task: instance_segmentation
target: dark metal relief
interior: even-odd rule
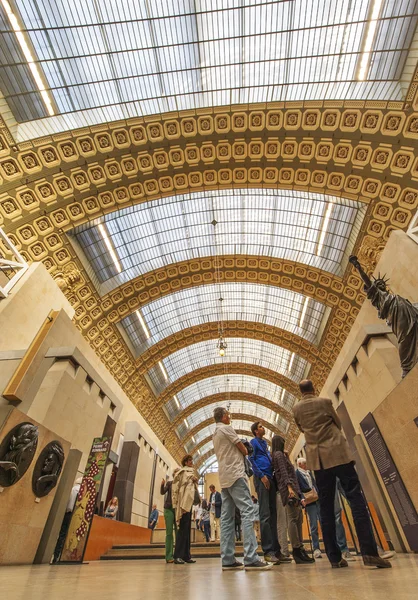
[[[64,460],[64,451],[61,444],[57,441],[54,441],[47,444],[40,454],[33,470],[32,483],[32,488],[36,497],[40,498],[48,495],[57,484],[59,477],[61,473]]]
[[[5,437],[0,445],[0,486],[5,487],[10,487],[19,481],[26,472],[30,465],[35,454],[38,442],[38,427],[31,423],[25,422],[14,427]]]

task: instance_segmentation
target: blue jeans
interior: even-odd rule
[[[210,540],[210,521],[208,520],[202,522],[203,524],[203,531],[205,536],[206,542],[209,542]]]
[[[313,548],[315,550],[319,549],[318,523],[320,517],[319,514],[319,502],[315,502],[306,506],[306,511],[308,515]]]
[[[254,510],[249,487],[246,478],[243,477],[236,480],[232,486],[221,490],[222,499],[221,520],[221,528],[222,534],[220,543],[222,563],[223,566],[232,565],[235,561],[235,508],[239,508],[241,515],[241,523],[243,535],[244,557],[244,562],[247,566],[259,560],[257,553],[257,543],[253,527],[254,519]]]
[[[335,511],[336,536],[337,544],[341,551],[344,552],[348,551],[347,542],[345,531],[341,516],[342,512],[341,508]]]

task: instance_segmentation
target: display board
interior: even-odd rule
[[[385,442],[373,416],[370,412],[360,423],[364,435],[378,469],[397,515],[402,528],[411,550],[418,551],[418,515]]]
[[[89,532],[95,509],[97,496],[111,446],[111,437],[103,437],[94,439],[80,488],[75,505],[60,560],[60,563],[79,563],[83,561],[85,551]]]

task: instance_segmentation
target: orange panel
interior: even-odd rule
[[[85,555],[83,560],[88,561],[99,560],[101,556],[107,552],[113,545],[126,544],[149,544],[151,539],[151,530],[126,523],[116,521],[95,515],[92,524]]]

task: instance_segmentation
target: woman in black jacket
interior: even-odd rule
[[[293,550],[292,552],[294,560],[297,564],[312,563],[316,561],[313,558],[309,557],[304,548],[302,532],[303,516],[301,505],[301,495],[296,475],[295,470],[284,450],[285,439],[278,435],[274,435],[272,439],[272,459],[275,477],[282,502],[286,509],[288,520],[288,531]]]

